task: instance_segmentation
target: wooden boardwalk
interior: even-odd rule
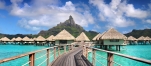
[[[51,66],[92,66],[92,65],[83,55],[83,48],[82,47],[78,47],[73,50],[69,52],[68,52],[65,54],[61,56],[52,63]]]

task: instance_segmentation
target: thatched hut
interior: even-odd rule
[[[50,36],[45,40],[50,41],[55,41],[53,40],[54,36],[52,35]]]
[[[138,40],[132,36],[129,36],[127,40],[129,44],[136,44],[136,40]]]
[[[23,44],[26,44],[33,43],[34,41],[26,36],[21,40],[25,43]]]
[[[97,37],[102,34],[99,34],[101,33],[98,34],[91,40],[96,41]]]
[[[99,37],[103,34],[98,33],[100,34],[98,34],[92,39],[95,44],[99,44]]]
[[[150,43],[150,37],[146,36],[148,37],[144,37],[144,40],[145,44]]]
[[[14,42],[15,42],[16,38],[12,38],[11,41]]]
[[[5,43],[10,42],[10,39],[6,37],[2,37],[4,38],[1,38],[2,43]]]
[[[125,45],[124,42],[125,39],[127,39],[127,37],[119,32],[113,28],[110,29],[104,33],[102,35],[100,38],[100,40],[103,40],[102,44],[105,45],[106,45],[105,49],[107,49],[107,46],[114,46],[113,45],[119,46],[119,51],[120,49],[120,45]]]
[[[15,39],[15,43],[20,45],[21,43],[22,45],[22,38],[20,37],[18,37]]]
[[[39,36],[34,40],[37,41],[46,41],[46,39],[44,37],[40,36]]]
[[[143,36],[142,36],[137,39],[138,41],[137,40],[138,44],[144,44],[145,42],[144,41],[145,37]]]
[[[82,42],[91,41],[89,39],[83,31],[75,40],[75,41]]]
[[[38,44],[44,45],[44,44],[46,40],[44,37],[40,36],[39,36],[35,39],[35,43]]]
[[[146,36],[148,37],[144,37],[145,42],[146,41],[149,41],[150,39],[150,37]]]
[[[14,40],[17,42],[21,42],[22,40],[22,38],[20,37],[18,37]]]
[[[63,30],[54,37],[53,40],[55,40],[55,44],[57,45],[62,44],[71,44],[73,41],[74,43],[75,37],[70,34],[69,32],[64,29],[65,30]]]

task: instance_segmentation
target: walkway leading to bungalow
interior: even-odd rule
[[[58,58],[51,64],[49,65],[52,66],[93,66],[83,55],[83,47],[77,47],[71,51],[68,52],[62,55]]]

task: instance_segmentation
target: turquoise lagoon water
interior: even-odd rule
[[[0,45],[0,60],[7,58],[8,58],[22,54],[23,54],[34,51],[46,48],[49,48],[46,46],[41,46],[27,45]],[[14,60],[0,64],[0,66],[21,66],[29,61],[29,56],[27,56]],[[37,66],[42,62],[45,60],[46,60],[46,56],[44,56],[42,55],[44,55],[46,54],[46,51],[41,51],[43,52],[39,52],[35,54],[35,58],[37,58],[41,56],[43,57],[39,59],[35,60],[35,65]],[[53,53],[52,55],[53,51],[51,49],[50,51],[50,62],[52,62],[54,58]],[[44,63],[39,66],[46,66],[46,62],[44,62]],[[60,54],[63,54],[64,51],[62,50],[60,50]],[[56,56],[58,56],[58,51],[56,51]],[[28,64],[24,66],[30,66]],[[69,49],[66,49],[67,52]]]
[[[140,58],[147,59],[147,60],[151,60],[151,45],[126,45],[128,46],[123,46],[121,49],[121,51],[113,51],[116,52],[128,55],[133,56]],[[118,64],[122,65],[123,66],[151,66],[151,65],[146,64],[144,63],[129,59],[115,55],[114,54],[114,58],[113,56],[115,62],[119,63],[117,64],[114,63],[114,66],[118,66]],[[96,51],[96,58],[98,61],[97,60],[95,65],[98,66],[103,66],[104,65],[107,66],[107,60],[103,58],[101,58],[103,57],[108,58],[107,57],[107,53],[99,51]],[[92,53],[89,53],[88,59],[89,59],[91,63],[92,61]],[[117,49],[115,47],[111,47],[113,48],[110,50]],[[100,64],[102,63],[103,65]],[[101,56],[103,56],[101,57],[99,57]]]
[[[26,53],[37,50],[46,48],[48,48],[44,46],[40,46],[24,45],[0,45],[0,60],[2,59],[11,57]],[[130,45],[122,47],[122,50],[120,51],[113,51],[116,52],[128,55],[137,57],[146,59],[151,60],[151,45]],[[118,56],[114,55],[114,61],[122,65],[123,66],[151,66],[149,65],[139,62],[125,58]],[[17,59],[17,60],[10,61],[5,63],[0,64],[0,66],[20,66],[25,63],[28,62],[29,58],[28,60],[28,56],[25,56],[25,57]],[[99,56],[97,56],[100,55],[106,58],[107,56],[108,55],[104,52],[96,51],[96,54],[99,54],[95,56],[97,57],[95,58],[99,61],[98,63],[96,60],[96,66],[103,66],[99,63],[100,62],[105,65],[106,66],[107,62],[106,63],[106,59],[102,58]],[[44,57],[35,61],[36,66],[41,62],[46,59],[45,55]],[[40,56],[46,53],[45,51],[43,52],[39,52],[41,53],[36,54],[36,57]],[[89,57],[88,58],[90,61],[91,63],[92,59],[92,53],[89,53]],[[45,63],[40,66],[46,66],[46,63]],[[51,61],[53,60],[53,56],[50,60]],[[115,47],[112,47],[112,49],[115,49]],[[115,64],[114,64],[114,66],[119,66]],[[63,52],[62,50],[61,52]]]

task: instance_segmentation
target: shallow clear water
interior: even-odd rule
[[[24,45],[0,45],[0,59],[8,58],[11,57],[25,53],[26,53],[37,50],[45,48],[46,48],[48,47],[40,46]],[[122,50],[120,51],[113,51],[116,52],[128,55],[137,57],[146,59],[151,60],[151,45],[130,45],[122,47]],[[149,65],[139,62],[125,58],[118,56],[114,55],[114,61],[122,65],[123,66],[149,66]],[[20,66],[25,63],[28,62],[29,58],[28,60],[28,56],[24,56],[26,57],[20,58],[19,59],[4,63],[0,64],[0,66]],[[96,54],[99,54],[95,56],[97,57],[95,58],[99,61],[99,62],[97,62],[96,60],[96,66],[103,66],[99,63],[100,62],[101,62],[101,63],[105,65],[107,64],[106,59],[102,58],[99,56],[97,56],[100,55],[106,58],[107,56],[108,55],[104,52],[96,51]],[[46,59],[46,56],[43,57],[43,58],[36,60],[35,64],[37,65],[41,62]],[[45,54],[46,53],[45,51],[43,52],[38,53],[37,52],[36,57],[38,57]],[[89,53],[89,56],[88,58],[91,62],[92,60],[92,53]],[[43,64],[42,65],[42,66],[46,66],[46,63],[45,63]],[[50,60],[51,61],[53,60],[53,56]],[[112,49],[115,49],[115,47],[112,47]],[[119,66],[115,64],[114,64],[114,66]],[[50,56],[52,55],[51,53]],[[62,50],[61,52],[63,52]]]
[[[128,55],[133,56],[140,58],[145,58],[143,59],[151,60],[151,45],[129,45],[125,46],[121,48],[123,50],[119,51],[113,51],[116,52]],[[115,55],[114,56],[114,61],[123,66],[151,66],[149,65],[144,63],[129,59]],[[107,53],[99,51],[96,51],[96,59],[99,61],[96,61],[96,66],[103,66],[98,62],[100,62],[106,66],[107,64],[106,59],[99,57],[102,56],[106,58],[107,58]],[[92,62],[92,53],[89,53],[89,55],[88,59]],[[115,47],[113,47],[111,48],[115,50]],[[114,64],[114,66],[119,66],[116,64]]]

